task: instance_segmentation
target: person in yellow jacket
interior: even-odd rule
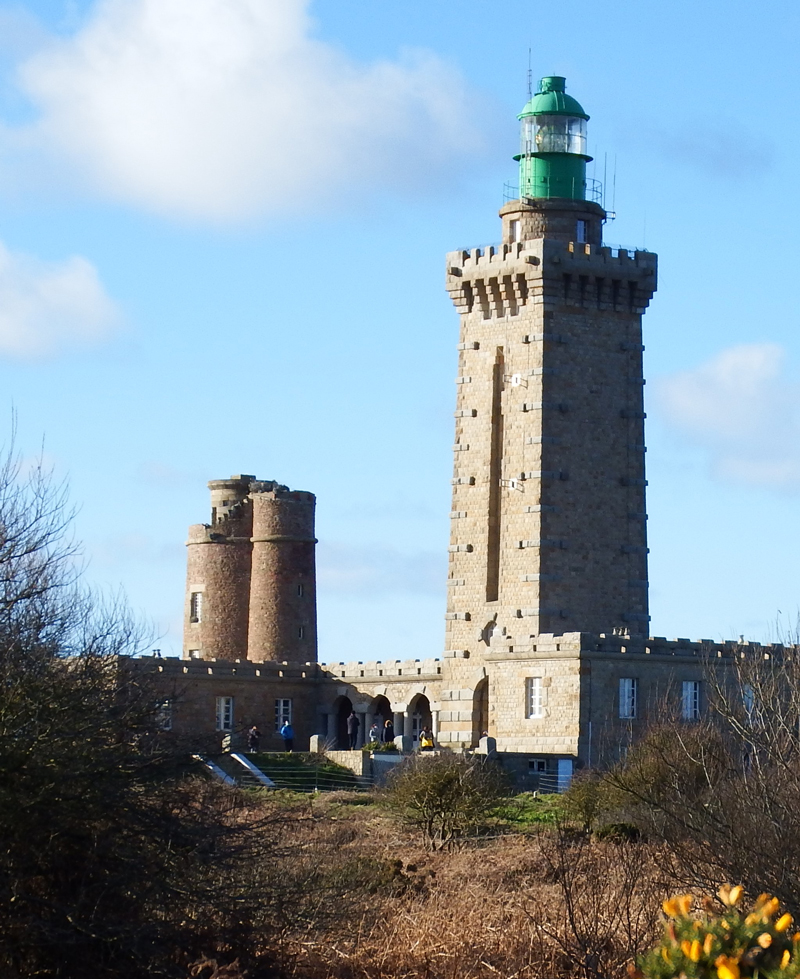
[[[421,731],[419,737],[419,751],[429,751],[434,749],[435,747],[434,739],[432,733],[428,727],[424,727]]]

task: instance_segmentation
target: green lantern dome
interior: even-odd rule
[[[561,76],[546,76],[540,80],[538,91],[534,94],[518,117],[521,123],[521,153],[514,158],[520,162],[520,199],[559,198],[586,200],[586,163],[592,159],[587,153],[587,122],[589,118],[578,101],[566,94],[566,79]]]
[[[520,120],[525,116],[546,114],[551,115],[557,115],[574,116],[586,120],[590,118],[577,100],[566,94],[566,79],[562,76],[546,76],[539,81],[539,89],[528,102],[518,117]]]

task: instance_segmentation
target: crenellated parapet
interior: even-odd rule
[[[480,312],[483,319],[515,317],[529,305],[555,303],[590,307],[595,309],[644,313],[657,286],[657,256],[651,252],[584,243],[564,242],[546,237],[447,253],[447,288],[458,311],[463,314]]]
[[[161,674],[166,678],[232,678],[268,681],[285,680],[289,681],[321,679],[325,676],[324,667],[317,663],[270,662],[254,663],[244,660],[218,660],[213,658],[202,660],[187,660],[170,657],[143,657],[136,660],[138,667],[146,672]]]
[[[324,665],[324,669],[329,676],[339,679],[346,679],[355,683],[360,679],[368,679],[372,680],[401,678],[405,680],[420,677],[434,679],[442,675],[442,661],[437,658],[375,661],[359,661]]]

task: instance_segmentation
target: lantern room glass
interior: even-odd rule
[[[587,156],[587,133],[586,120],[579,117],[545,114],[526,116],[522,121],[522,144],[521,151],[523,155],[542,153],[566,153]]]

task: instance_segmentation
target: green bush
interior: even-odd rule
[[[438,755],[418,755],[401,765],[390,775],[383,797],[386,804],[408,824],[416,827],[421,831],[426,844],[433,849],[449,846],[470,833],[475,833],[494,811],[498,801],[508,791],[505,779],[495,764],[482,756],[475,755],[467,757],[445,753]]]

